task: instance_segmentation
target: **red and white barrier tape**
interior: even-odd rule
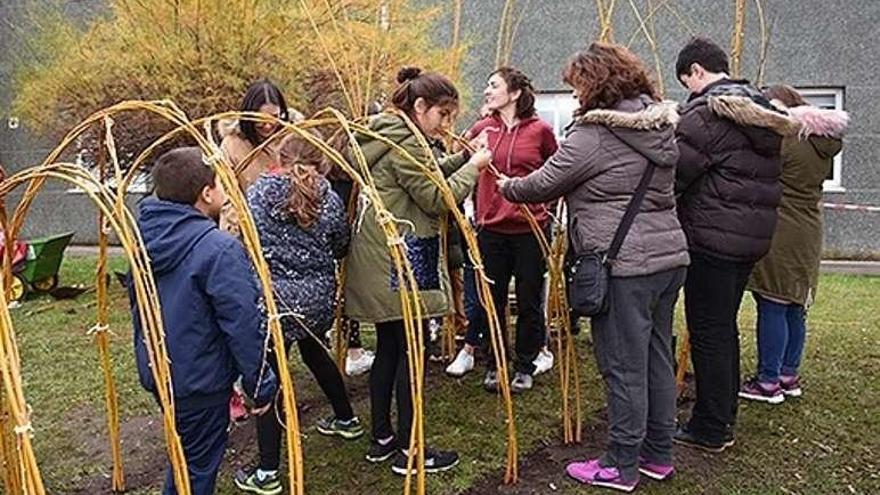
[[[825,209],[836,210],[854,211],[867,212],[880,212],[880,206],[858,205],[854,204],[832,203],[822,203],[822,207]]]

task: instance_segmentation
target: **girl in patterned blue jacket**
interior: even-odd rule
[[[279,148],[277,165],[259,177],[247,192],[247,199],[257,228],[265,258],[269,265],[286,345],[296,342],[303,360],[333,407],[333,416],[318,421],[317,428],[320,433],[354,440],[363,434],[363,428],[353,411],[340,373],[325,347],[322,338],[332,326],[335,313],[336,297],[336,262],[346,255],[350,239],[350,231],[343,204],[321,172],[325,167],[324,155],[315,147],[297,135],[290,135],[283,140]],[[278,418],[283,417],[280,411],[274,411],[257,418],[257,433],[261,464],[253,472],[238,472],[234,481],[242,490],[263,494],[279,494],[282,488],[278,473],[282,428]],[[267,360],[274,368],[277,364],[271,348]]]

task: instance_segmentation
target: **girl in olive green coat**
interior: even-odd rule
[[[373,442],[367,457],[368,462],[381,462],[394,457],[392,469],[397,474],[407,474],[407,457],[413,414],[407,359],[407,350],[399,290],[401,282],[389,251],[389,242],[377,218],[373,205],[366,205],[359,213],[347,263],[345,294],[345,313],[354,320],[375,323],[377,335],[376,357],[370,375],[370,386]],[[441,191],[425,174],[421,167],[409,161],[387,143],[365,135],[359,135],[358,139],[383,204],[394,217],[424,305],[422,316],[426,318],[445,315],[448,311],[449,279],[445,255],[440,244],[441,219],[449,213]],[[407,114],[419,129],[414,132],[399,114],[392,111],[371,118],[370,129],[403,148],[414,157],[433,167],[434,160],[420,144],[419,132],[430,142],[447,126],[458,105],[458,93],[453,84],[442,75],[422,72],[414,68],[404,68],[398,75],[399,86],[390,100],[396,111]],[[471,156],[460,153],[436,160],[457,202],[461,202],[474,186],[479,170],[489,163],[492,154],[482,148]],[[444,471],[458,464],[457,453],[425,449],[425,471],[430,472]],[[392,427],[390,418],[392,395],[396,395],[398,428]],[[430,150],[438,158],[440,150]]]
[[[783,402],[785,396],[801,396],[798,371],[806,338],[805,311],[815,298],[823,236],[823,222],[820,204],[824,180],[831,170],[834,156],[840,152],[842,145],[841,139],[848,122],[848,115],[843,111],[821,109],[810,105],[791,86],[772,86],[765,91],[768,98],[782,102],[801,127],[799,135],[784,138],[782,145],[783,169],[781,178],[783,194],[778,210],[778,221],[769,253],[755,265],[747,289],[753,292],[758,308],[757,332],[758,358],[757,376],[745,382],[740,391],[740,397],[775,404]]]

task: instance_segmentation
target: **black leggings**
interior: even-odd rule
[[[408,448],[413,417],[413,406],[410,388],[406,341],[403,320],[397,320],[375,324],[377,334],[376,355],[370,374],[369,384],[372,421],[372,435],[374,440],[383,440],[396,435],[397,445],[401,448]],[[391,422],[391,408],[393,395],[396,395],[398,425],[396,434]],[[428,321],[423,321],[423,329],[428,329]]]
[[[322,346],[313,337],[309,336],[297,341],[297,345],[302,359],[313,375],[329,401],[336,417],[341,420],[353,419],[354,415],[342,377],[333,360]],[[264,414],[256,418],[258,444],[260,455],[260,468],[266,470],[277,470],[280,463],[280,455],[282,431],[282,426],[278,419],[283,419],[282,399],[279,394],[272,408]],[[271,347],[267,353],[267,361],[277,376],[279,372],[275,352]],[[285,346],[289,351],[290,343],[286,342]]]

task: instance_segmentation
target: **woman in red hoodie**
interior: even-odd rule
[[[505,315],[510,278],[514,277],[518,309],[515,350],[515,375],[511,385],[514,392],[521,392],[532,388],[532,376],[536,370],[535,362],[546,340],[543,299],[545,263],[539,244],[519,206],[504,199],[499,191],[492,171],[485,169],[480,174],[476,190],[475,210],[479,244],[488,277],[493,281],[493,299],[499,315]],[[534,89],[528,77],[516,68],[503,67],[490,74],[485,91],[485,108],[492,113],[476,123],[468,132],[469,136],[487,135],[495,169],[506,177],[523,177],[538,169],[558,149],[552,127],[536,116]],[[470,329],[465,346],[447,370],[449,375],[460,376],[473,368],[473,350],[478,345],[485,345],[487,338],[475,338],[482,329]],[[527,205],[546,233],[549,226],[549,215],[545,204]],[[497,376],[490,352],[484,386],[489,391],[497,390]],[[506,336],[505,321],[501,318],[502,333]]]

